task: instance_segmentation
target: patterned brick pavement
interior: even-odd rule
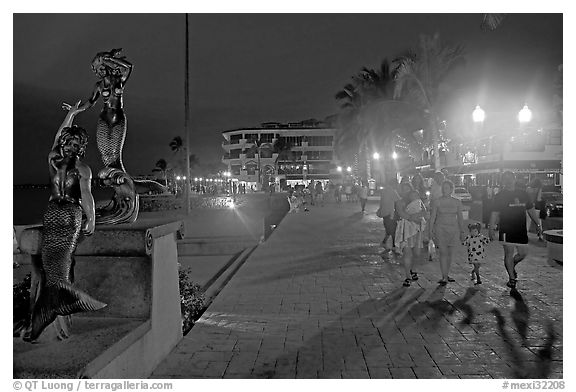
[[[518,267],[518,292],[512,295],[505,285],[507,280],[502,261],[503,249],[497,242],[488,245],[486,263],[481,269],[483,284],[475,286],[469,277],[470,268],[466,261],[464,247],[459,248],[451,274],[457,281],[442,287],[436,283],[440,277],[439,264],[424,257],[415,266],[421,278],[409,288],[402,287],[403,273],[398,261],[381,256],[380,242],[383,235],[381,220],[375,216],[376,202],[370,201],[365,215],[359,213],[359,205],[350,203],[330,204],[297,214],[289,214],[269,239],[256,250],[218,296],[192,330],[155,371],[151,378],[531,378],[563,378],[562,283],[562,267],[547,264],[545,245],[531,236],[530,255]]]

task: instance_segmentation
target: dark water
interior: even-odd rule
[[[50,195],[49,189],[36,187],[35,188],[27,187],[13,187],[13,225],[26,225],[30,224],[41,223]],[[113,193],[110,189],[102,188],[93,188],[92,192],[96,201],[109,199]]]

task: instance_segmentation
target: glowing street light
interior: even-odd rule
[[[194,177],[194,181],[197,182],[198,180],[197,176],[195,179]]]
[[[483,109],[482,109],[478,104],[472,114],[473,120],[476,123],[480,123],[484,122],[485,118],[485,113]]]
[[[180,181],[181,180],[181,176],[177,176],[176,179],[176,180]]]
[[[346,171],[350,173],[352,170],[352,169],[349,165],[346,170],[348,170]]]
[[[392,154],[392,159],[395,160],[398,158],[398,155],[396,151],[395,150]]]
[[[337,169],[338,172],[342,172],[342,167],[340,166],[338,166]]]
[[[182,179],[185,180],[186,180],[186,176],[183,176]]]
[[[532,114],[531,110],[526,106],[528,105],[524,105],[522,109],[519,111],[518,116],[518,120],[521,124],[530,122],[532,118]]]
[[[380,159],[380,154],[378,152],[374,152],[373,157],[373,159],[378,160]]]

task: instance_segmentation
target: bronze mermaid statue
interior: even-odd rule
[[[41,264],[38,268],[39,274],[38,291],[33,283],[30,294],[36,297],[32,309],[30,327],[24,336],[25,341],[35,341],[49,324],[55,321],[58,316],[66,316],[74,313],[101,309],[107,305],[74,288],[74,254],[80,237],[92,235],[95,229],[95,214],[94,201],[91,191],[91,181],[92,175],[90,167],[82,161],[85,154],[88,137],[87,132],[82,128],[72,124],[75,115],[83,110],[79,100],[75,106],[63,105],[68,112],[55,137],[53,146],[48,156],[48,166],[50,175],[51,193],[47,209],[43,217],[43,236],[41,252]],[[64,329],[65,338],[67,334],[66,327],[59,326]],[[87,217],[83,223],[83,214]]]
[[[80,105],[79,110],[84,110],[91,107],[101,98],[103,102],[103,106],[98,118],[96,136],[97,145],[104,165],[103,169],[99,171],[98,176],[104,186],[113,186],[115,193],[108,207],[96,210],[97,224],[104,224],[133,223],[136,219],[138,214],[139,202],[133,179],[127,174],[122,161],[122,152],[127,130],[127,121],[123,105],[123,95],[125,86],[134,66],[126,60],[125,56],[120,57],[121,49],[113,49],[109,51],[97,53],[92,62],[92,69],[99,79],[96,83],[89,99]]]

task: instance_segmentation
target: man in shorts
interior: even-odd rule
[[[527,256],[528,246],[528,239],[526,223],[526,212],[534,222],[537,222],[537,216],[534,205],[526,191],[515,188],[515,174],[509,171],[502,173],[502,180],[501,184],[503,188],[498,194],[494,196],[493,208],[490,221],[489,234],[492,238],[497,224],[499,225],[499,240],[502,242],[504,250],[504,264],[509,277],[507,286],[513,289],[516,289],[517,275],[515,266]]]
[[[401,199],[400,198],[397,192],[398,182],[394,176],[387,183],[381,194],[379,209],[379,214],[382,218],[385,229],[385,236],[382,242],[382,246],[388,251],[395,248],[394,237],[396,229],[396,223],[394,214],[395,212],[395,202]],[[388,237],[392,237],[392,248],[387,247]]]

